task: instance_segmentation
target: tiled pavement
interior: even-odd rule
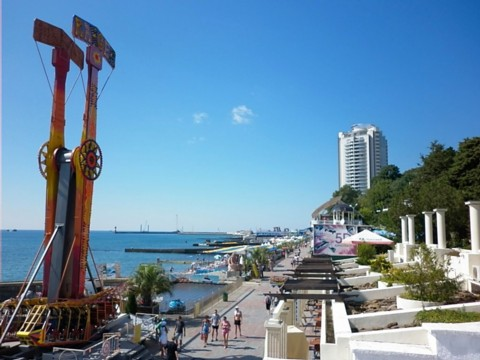
[[[187,335],[184,339],[184,344],[179,355],[181,359],[235,359],[254,360],[263,359],[265,335],[264,323],[269,317],[264,301],[264,293],[269,292],[276,293],[278,290],[270,285],[269,278],[272,274],[282,275],[284,271],[291,269],[291,258],[279,260],[274,268],[274,272],[264,272],[265,278],[261,281],[245,282],[236,290],[229,294],[227,302],[219,301],[211,307],[202,311],[203,315],[211,315],[216,308],[222,317],[226,316],[232,325],[228,349],[224,348],[221,330],[219,330],[219,340],[212,342],[210,338],[207,347],[203,347],[203,342],[200,338],[200,318],[186,320]],[[233,309],[238,305],[243,314],[242,329],[242,335],[234,340]],[[158,344],[149,342],[148,348],[160,359]],[[301,258],[307,255],[308,248],[302,248]]]

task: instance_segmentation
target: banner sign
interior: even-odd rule
[[[356,256],[356,245],[342,243],[344,239],[349,237],[357,233],[357,226],[335,225],[319,225],[314,225],[314,246],[313,253],[314,255],[347,256]]]

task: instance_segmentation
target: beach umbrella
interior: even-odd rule
[[[373,245],[393,245],[395,242],[378,234],[368,230],[365,230],[346,238],[341,242],[344,244],[356,244],[365,243]]]

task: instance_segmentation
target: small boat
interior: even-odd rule
[[[173,299],[175,300],[171,300],[168,304],[168,311],[171,312],[177,312],[184,311],[186,307],[184,301],[183,301],[179,299]]]

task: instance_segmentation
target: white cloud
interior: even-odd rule
[[[251,119],[254,115],[253,111],[245,106],[246,105],[241,105],[232,109],[232,119],[234,124],[246,124],[250,123]]]
[[[198,112],[193,114],[193,119],[194,123],[199,124],[203,123],[207,118],[208,120],[208,114],[204,112]]]

